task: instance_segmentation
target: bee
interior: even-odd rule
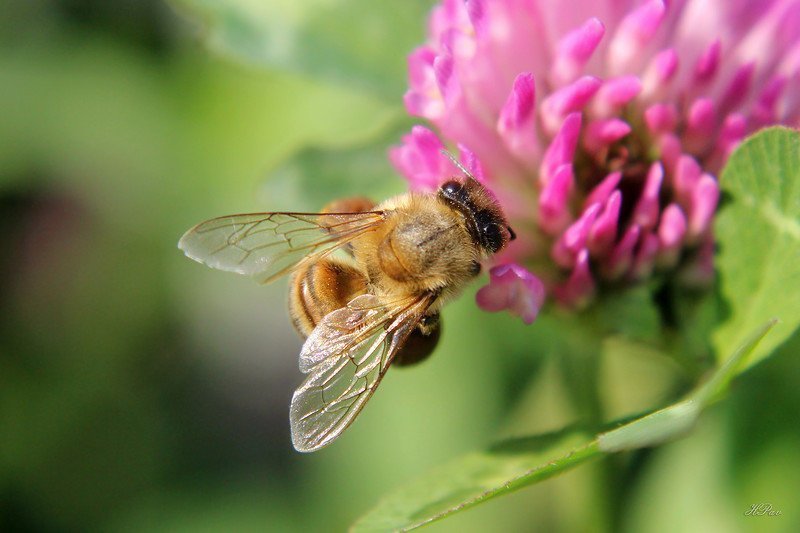
[[[390,366],[414,364],[428,357],[437,344],[441,328],[440,309],[481,272],[481,261],[500,251],[515,237],[498,202],[476,178],[454,160],[465,176],[447,181],[431,194],[406,193],[376,205],[363,197],[334,201],[318,213],[279,212],[231,215],[204,221],[185,233],[178,244],[188,257],[216,269],[240,273],[264,284],[290,272],[289,309],[293,324],[305,340],[299,356],[299,369],[308,376],[293,394],[289,413],[293,446],[300,452],[315,451],[331,443],[352,423],[376,389]]]

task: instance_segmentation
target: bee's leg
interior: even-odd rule
[[[345,307],[353,298],[366,292],[367,279],[356,267],[340,259],[329,257],[299,267],[292,275],[289,294],[289,311],[295,328],[303,337],[307,337],[324,316],[332,311]]]
[[[438,312],[423,317],[421,321],[409,336],[404,344],[398,351],[391,365],[404,366],[412,365],[420,362],[430,356],[438,343],[441,331],[441,320]]]

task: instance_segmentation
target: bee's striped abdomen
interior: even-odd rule
[[[294,272],[290,287],[289,308],[294,326],[301,335],[307,337],[318,323],[330,312],[343,307],[356,296],[366,293],[367,282],[363,274],[352,265],[335,259],[328,258],[302,266]]]

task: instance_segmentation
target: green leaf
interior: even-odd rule
[[[551,477],[599,455],[596,443],[592,442],[579,446],[587,441],[588,434],[578,428],[568,428],[557,432],[507,440],[497,444],[484,451],[469,454],[436,469],[392,494],[353,526],[351,531],[380,531],[412,529],[481,503],[494,497]]]
[[[780,322],[773,335],[759,347],[747,363],[753,365],[770,353],[790,336],[800,323],[800,306],[797,299],[800,294],[800,136],[796,131],[784,128],[772,128],[752,136],[734,153],[722,174],[721,183],[724,190],[733,200],[720,212],[714,227],[720,249],[717,265],[720,273],[721,291],[729,306],[730,316],[712,337],[718,356],[731,353],[733,347],[741,343],[744,335],[769,318],[777,317]]]
[[[426,16],[431,6],[431,1],[385,0],[381,2],[366,0],[306,0],[302,2],[287,0],[258,1],[254,0],[170,0],[182,13],[201,22],[208,45],[219,52],[250,64],[284,70],[362,88],[395,100],[401,96],[405,86],[406,57],[411,50],[423,42]]]
[[[720,396],[743,362],[775,324],[774,319],[759,327],[739,349],[700,386],[682,401],[632,421],[589,440],[589,434],[584,428],[569,427],[557,432],[505,440],[483,451],[468,454],[434,470],[387,496],[353,526],[353,531],[406,530],[418,527],[489,500],[555,476],[589,460],[610,453],[655,445],[684,435],[694,424],[703,408]]]
[[[656,445],[687,433],[693,426],[703,409],[716,399],[725,391],[730,380],[737,374],[741,364],[750,354],[776,323],[774,319],[765,323],[757,330],[700,386],[685,399],[668,407],[661,409],[611,431],[598,435],[599,449],[605,452],[614,452]]]

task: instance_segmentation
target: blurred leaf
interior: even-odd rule
[[[603,330],[621,334],[629,338],[653,341],[660,332],[660,317],[651,295],[651,289],[646,286],[639,286],[629,290],[616,291],[605,296],[602,300],[603,304],[594,308],[598,324]]]
[[[718,289],[699,292],[695,290],[672,287],[672,299],[674,326],[671,332],[675,335],[670,339],[674,342],[671,352],[686,370],[695,375],[713,364],[714,360],[711,342],[712,333],[719,323],[722,317],[721,301]]]
[[[20,225],[18,232],[29,245],[17,248],[15,260],[26,267],[10,277],[14,289],[8,292],[0,309],[3,349],[13,355],[0,362],[0,425],[4,430],[0,453],[12,487],[30,507],[38,509],[36,520],[55,530],[81,529],[87,522],[97,523],[159,480],[169,436],[156,396],[157,381],[148,379],[163,372],[159,342],[145,343],[160,336],[166,309],[158,275],[157,247],[129,238],[118,248],[117,235],[104,233],[65,199],[49,199],[30,209],[27,225]]]
[[[753,351],[760,342],[775,325],[775,320],[770,320],[753,333],[709,378],[685,399],[668,407],[661,409],[611,431],[598,435],[599,449],[606,452],[614,452],[656,445],[668,440],[682,435],[692,428],[702,410],[723,393],[731,379],[737,374],[741,364]]]
[[[411,128],[409,120],[394,118],[389,124],[366,140],[347,148],[308,147],[300,150],[269,174],[260,191],[264,205],[290,204],[293,210],[304,211],[317,211],[332,200],[353,196],[365,196],[377,201],[402,192],[404,184],[390,164],[387,152],[390,146],[399,142],[400,136]]]
[[[482,452],[471,453],[432,471],[428,474],[393,493],[360,519],[353,527],[351,531],[379,531],[412,529],[522,487],[551,477],[598,455],[596,443],[592,442],[579,448],[580,443],[586,440],[587,434],[577,429],[568,428],[561,431],[503,441]]]
[[[538,435],[508,439],[492,446],[485,451],[468,454],[432,471],[386,497],[353,526],[353,531],[394,530],[413,529],[476,505],[494,497],[504,495],[526,486],[534,484],[564,472],[580,464],[603,454],[656,445],[684,434],[692,427],[703,408],[716,399],[736,373],[740,363],[750,354],[776,322],[770,321],[763,325],[705,382],[684,400],[601,434],[591,441],[586,442],[587,432],[577,427],[569,427],[560,431]]]
[[[285,70],[353,86],[380,94],[398,102],[405,86],[406,57],[413,47],[422,42],[426,15],[431,5],[430,1],[391,0],[380,2],[365,0],[310,0],[303,2],[284,0],[262,1],[248,0],[171,0],[181,12],[203,21],[206,41],[213,49],[237,59],[269,68]]]
[[[599,395],[602,401],[603,414],[606,420],[630,417],[664,405],[676,396],[676,391],[684,391],[697,382],[697,378],[692,379],[676,361],[672,353],[650,343],[631,339],[622,335],[612,335],[603,340],[598,373]]]
[[[751,333],[747,339],[714,373],[694,394],[694,398],[704,406],[720,398],[727,388],[731,380],[743,370],[751,355],[761,343],[762,339],[778,324],[778,320],[773,318],[760,326],[755,332]]]
[[[730,499],[730,490],[735,487],[726,464],[728,460],[727,436],[725,432],[725,413],[715,409],[704,415],[703,423],[696,428],[691,437],[661,448],[657,454],[651,454],[635,480],[635,488],[629,494],[621,511],[623,516],[622,525],[615,527],[615,531],[643,533],[701,532],[762,532],[769,520],[754,521],[743,514],[749,506],[736,507]]]
[[[717,264],[721,275],[721,291],[730,307],[731,317],[715,332],[714,341],[719,357],[731,352],[733,347],[740,344],[745,334],[773,316],[781,321],[774,335],[762,344],[748,363],[752,365],[767,355],[788,338],[800,323],[800,307],[796,298],[800,291],[800,135],[795,131],[784,128],[772,128],[752,136],[736,150],[722,174],[721,184],[734,200],[717,217],[715,232],[721,248]]]
[[[298,516],[293,510],[290,499],[291,492],[273,485],[274,481],[263,474],[249,477],[240,473],[234,473],[223,483],[210,483],[205,480],[197,480],[193,483],[170,487],[166,490],[156,490],[137,501],[125,512],[118,515],[102,530],[120,533],[132,533],[146,531],[153,533],[191,532],[196,533],[230,531],[245,532],[268,531],[300,531],[309,529],[307,522],[313,514]]]

